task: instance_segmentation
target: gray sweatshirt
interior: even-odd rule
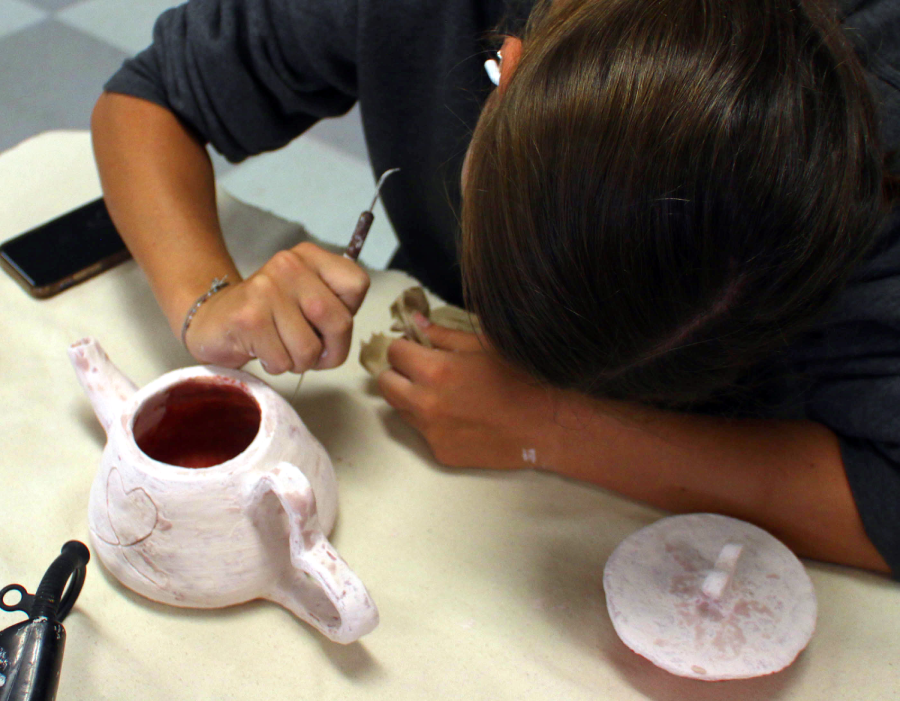
[[[319,119],[342,114],[359,102],[373,172],[399,166],[402,172],[386,181],[383,202],[402,246],[394,265],[404,268],[449,302],[461,303],[457,248],[459,175],[469,136],[492,85],[481,67],[492,45],[488,34],[501,20],[520,24],[531,1],[475,0],[193,0],[162,15],[156,24],[152,46],[127,63],[106,85],[107,90],[138,96],[172,109],[189,127],[232,161],[285,145]],[[843,293],[836,307],[785,353],[756,370],[752,401],[711,405],[708,411],[735,416],[747,415],[813,419],[830,427],[839,437],[848,480],[868,535],[900,578],[900,210],[883,233],[879,246]],[[888,151],[900,149],[900,0],[842,0],[846,29],[869,71]]]

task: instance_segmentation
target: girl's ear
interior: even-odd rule
[[[502,60],[499,67],[500,72],[499,79],[499,90],[502,95],[507,85],[514,72],[520,56],[522,48],[522,43],[520,39],[511,36],[506,38],[499,52],[502,56]]]

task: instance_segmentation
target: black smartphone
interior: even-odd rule
[[[115,228],[102,197],[0,244],[0,265],[32,296],[38,298],[50,297],[130,258],[128,250]]]

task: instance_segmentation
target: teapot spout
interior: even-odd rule
[[[72,344],[68,349],[68,355],[81,385],[90,400],[96,415],[107,434],[113,422],[121,416],[125,401],[136,392],[137,386],[114,365],[98,342],[92,338],[84,338]]]

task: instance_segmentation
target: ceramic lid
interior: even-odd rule
[[[807,645],[815,628],[817,606],[813,586],[800,561],[786,546],[762,529],[746,522],[715,514],[692,514],[665,518],[629,536],[615,550],[605,566],[604,585],[609,613],[617,634],[628,647],[668,671],[681,676],[712,681],[759,676],[776,672],[789,665]]]

